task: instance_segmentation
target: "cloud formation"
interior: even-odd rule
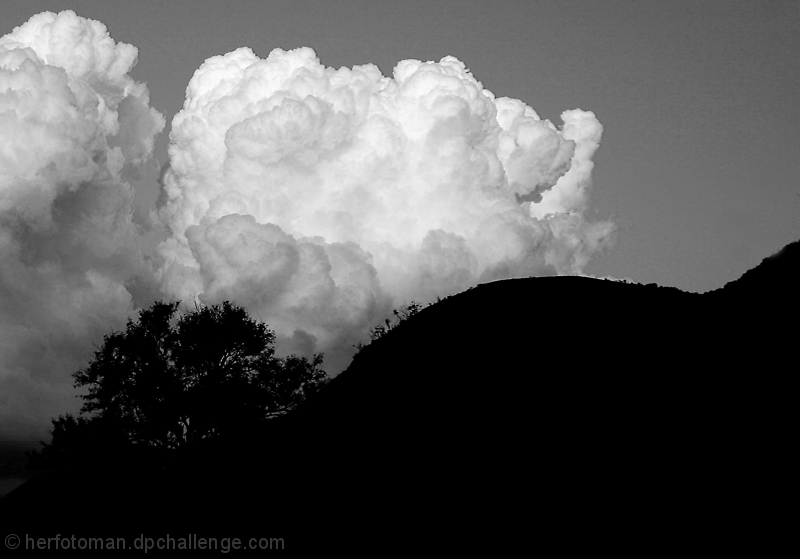
[[[132,221],[133,190],[124,178],[151,155],[155,135],[164,128],[164,118],[149,106],[148,89],[127,75],[136,62],[137,48],[113,41],[103,24],[67,12],[39,14],[0,39],[0,266],[0,436],[42,436],[53,414],[77,410],[71,374],[86,364],[94,347],[111,328],[120,328],[133,309],[132,297],[126,286],[146,270],[136,249],[136,228]]]
[[[301,336],[340,367],[350,358],[350,348],[394,305],[449,295],[488,280],[531,275],[580,273],[592,255],[610,244],[614,229],[612,223],[587,223],[584,216],[594,155],[603,129],[593,113],[579,110],[564,111],[560,130],[519,100],[494,97],[457,58],[445,57],[439,63],[408,60],[398,63],[391,77],[384,77],[374,64],[336,69],[323,66],[312,49],[274,50],[263,60],[246,47],[233,52],[206,60],[190,81],[183,110],[172,121],[169,170],[165,182],[167,201],[160,214],[173,236],[159,247],[165,263],[159,274],[165,291],[173,297],[210,303],[232,298],[262,316],[285,337]]]
[[[560,127],[542,119],[520,100],[495,97],[453,56],[437,62],[401,61],[387,78],[373,65],[334,69],[323,66],[312,49],[275,50],[264,60],[246,48],[206,60],[189,83],[185,105],[172,122],[169,164],[158,218],[171,234],[147,260],[138,248],[148,233],[133,221],[133,191],[129,182],[150,161],[155,137],[165,126],[164,117],[151,107],[148,90],[129,76],[138,56],[135,46],[114,42],[103,24],[69,12],[38,14],[0,40],[0,436],[45,437],[52,416],[78,410],[71,374],[87,364],[97,343],[136,313],[142,289],[151,297],[213,303],[231,299],[276,330],[280,354],[326,352],[325,369],[334,374],[346,368],[356,345],[396,307],[411,300],[426,302],[490,280],[531,275],[580,273],[591,257],[611,244],[613,224],[584,220],[594,156],[603,129],[591,111],[564,111]]]

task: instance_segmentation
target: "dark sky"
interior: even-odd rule
[[[796,61],[800,50],[800,4],[796,1],[742,2],[732,0],[699,2],[678,0],[669,2],[591,1],[397,1],[382,3],[367,1],[314,2],[301,0],[211,2],[174,0],[161,2],[4,0],[0,32],[6,33],[39,11],[73,9],[81,16],[102,21],[116,40],[130,43],[139,48],[139,62],[132,76],[149,84],[152,105],[166,114],[168,124],[183,104],[185,86],[204,59],[248,45],[263,58],[274,48],[313,47],[324,65],[335,67],[373,62],[387,75],[401,59],[438,60],[448,54],[461,59],[483,85],[497,95],[518,98],[535,108],[542,117],[558,122],[561,111],[574,108],[594,111],[605,130],[596,161],[591,217],[614,220],[620,229],[617,245],[607,256],[596,258],[585,271],[705,292],[724,285],[788,242],[800,237],[800,157],[800,116],[795,104],[800,72]],[[138,185],[140,206],[153,204],[157,186],[152,179]],[[166,133],[157,152],[165,162]]]

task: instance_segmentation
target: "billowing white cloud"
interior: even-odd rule
[[[326,351],[328,368],[340,369],[350,357],[350,341],[363,340],[369,326],[378,322],[392,305],[444,296],[488,280],[527,275],[579,273],[593,254],[610,244],[614,227],[609,222],[589,223],[584,219],[594,155],[603,129],[593,113],[579,110],[563,112],[561,129],[543,119],[521,101],[493,96],[457,59],[448,56],[437,63],[406,60],[397,64],[392,77],[384,77],[375,65],[335,69],[324,67],[311,49],[275,50],[263,60],[246,47],[205,61],[190,81],[183,110],[173,119],[170,150],[171,168],[165,179],[167,201],[160,214],[173,235],[159,247],[165,263],[159,273],[164,290],[172,297],[214,302],[230,298],[248,306],[286,338],[310,340],[315,351]]]
[[[520,100],[493,97],[456,58],[447,57],[436,63],[405,60],[387,78],[373,65],[335,69],[323,67],[311,49],[275,50],[264,60],[245,48],[207,60],[190,80],[184,109],[173,119],[170,159],[159,216],[172,235],[158,247],[158,259],[146,263],[138,249],[143,233],[133,221],[131,179],[150,161],[155,136],[164,128],[164,118],[151,107],[147,88],[128,76],[138,57],[136,47],[113,41],[104,25],[69,12],[39,14],[0,40],[0,436],[45,436],[51,416],[78,409],[71,374],[86,365],[94,348],[111,329],[119,329],[137,309],[136,290],[159,288],[163,297],[211,303],[232,299],[279,333],[279,352],[326,352],[325,369],[336,374],[347,365],[357,343],[396,306],[414,299],[422,303],[490,280],[531,275],[579,273],[591,257],[611,243],[613,224],[584,220],[592,167],[603,129],[591,111],[565,111],[560,128],[543,119]]]
[[[150,157],[155,136],[164,126],[164,117],[150,107],[147,88],[127,75],[136,62],[137,48],[113,41],[103,23],[78,17],[73,11],[39,14],[0,39],[0,263],[0,436],[44,436],[52,416],[79,408],[70,375],[87,363],[95,346],[110,329],[122,327],[134,308],[128,285],[147,270],[135,248],[137,231],[132,219],[133,190],[124,178]]]

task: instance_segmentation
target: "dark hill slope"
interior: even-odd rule
[[[432,542],[448,550],[548,542],[598,549],[633,545],[635,536],[674,542],[702,534],[737,542],[757,525],[753,510],[760,510],[781,491],[781,472],[788,467],[785,438],[789,409],[787,356],[797,331],[784,317],[796,314],[796,244],[734,283],[708,295],[687,294],[675,289],[575,277],[553,277],[509,280],[483,285],[430,306],[361,351],[350,366],[322,392],[291,415],[271,422],[268,430],[199,450],[193,458],[163,473],[119,466],[105,473],[52,472],[49,479],[31,480],[0,502],[0,510],[18,525],[65,529],[67,519],[85,531],[193,530],[195,534],[227,530],[231,536],[284,536],[290,546],[407,547],[414,550]]]

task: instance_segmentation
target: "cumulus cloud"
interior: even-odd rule
[[[170,156],[158,218],[170,234],[148,261],[137,248],[147,234],[133,220],[133,191],[128,181],[151,161],[154,139],[166,122],[151,106],[147,87],[129,77],[137,57],[136,47],[114,41],[103,24],[67,12],[38,14],[0,40],[0,435],[44,437],[52,416],[78,410],[71,375],[86,364],[105,333],[122,327],[142,303],[136,293],[210,304],[232,299],[277,331],[279,353],[326,353],[325,369],[334,374],[346,368],[356,345],[396,307],[413,299],[423,303],[490,280],[534,275],[579,273],[593,255],[609,246],[615,230],[611,223],[585,220],[593,161],[603,129],[593,113],[579,110],[564,111],[560,127],[544,119],[520,100],[494,97],[457,58],[447,57],[438,62],[400,61],[389,78],[373,65],[334,69],[323,66],[312,49],[275,50],[264,60],[246,48],[206,60],[189,82],[184,108],[172,120]]]
[[[326,351],[329,368],[341,370],[351,355],[349,342],[359,340],[394,305],[452,294],[483,281],[532,275],[580,273],[590,257],[610,244],[615,227],[609,222],[589,223],[584,219],[594,155],[603,129],[593,113],[575,109],[563,113],[561,128],[542,118],[520,100],[494,97],[457,58],[445,57],[439,63],[408,60],[398,63],[391,77],[384,77],[374,64],[336,69],[323,66],[312,49],[274,50],[263,60],[246,47],[205,61],[190,81],[183,110],[172,121],[170,153],[171,167],[165,178],[166,202],[160,213],[172,236],[158,248],[165,262],[158,275],[166,293],[173,297],[213,303],[231,297],[261,315],[286,340],[301,339],[316,351]]]
[[[147,270],[136,248],[137,229],[132,220],[133,191],[125,179],[151,156],[154,137],[165,126],[163,116],[149,106],[148,90],[128,76],[137,59],[137,48],[113,41],[103,23],[78,17],[73,11],[39,14],[0,39],[0,269],[0,436],[44,436],[51,416],[78,409],[72,388],[72,373],[85,365],[94,347],[110,329],[121,327],[133,310],[133,299],[128,286]]]

